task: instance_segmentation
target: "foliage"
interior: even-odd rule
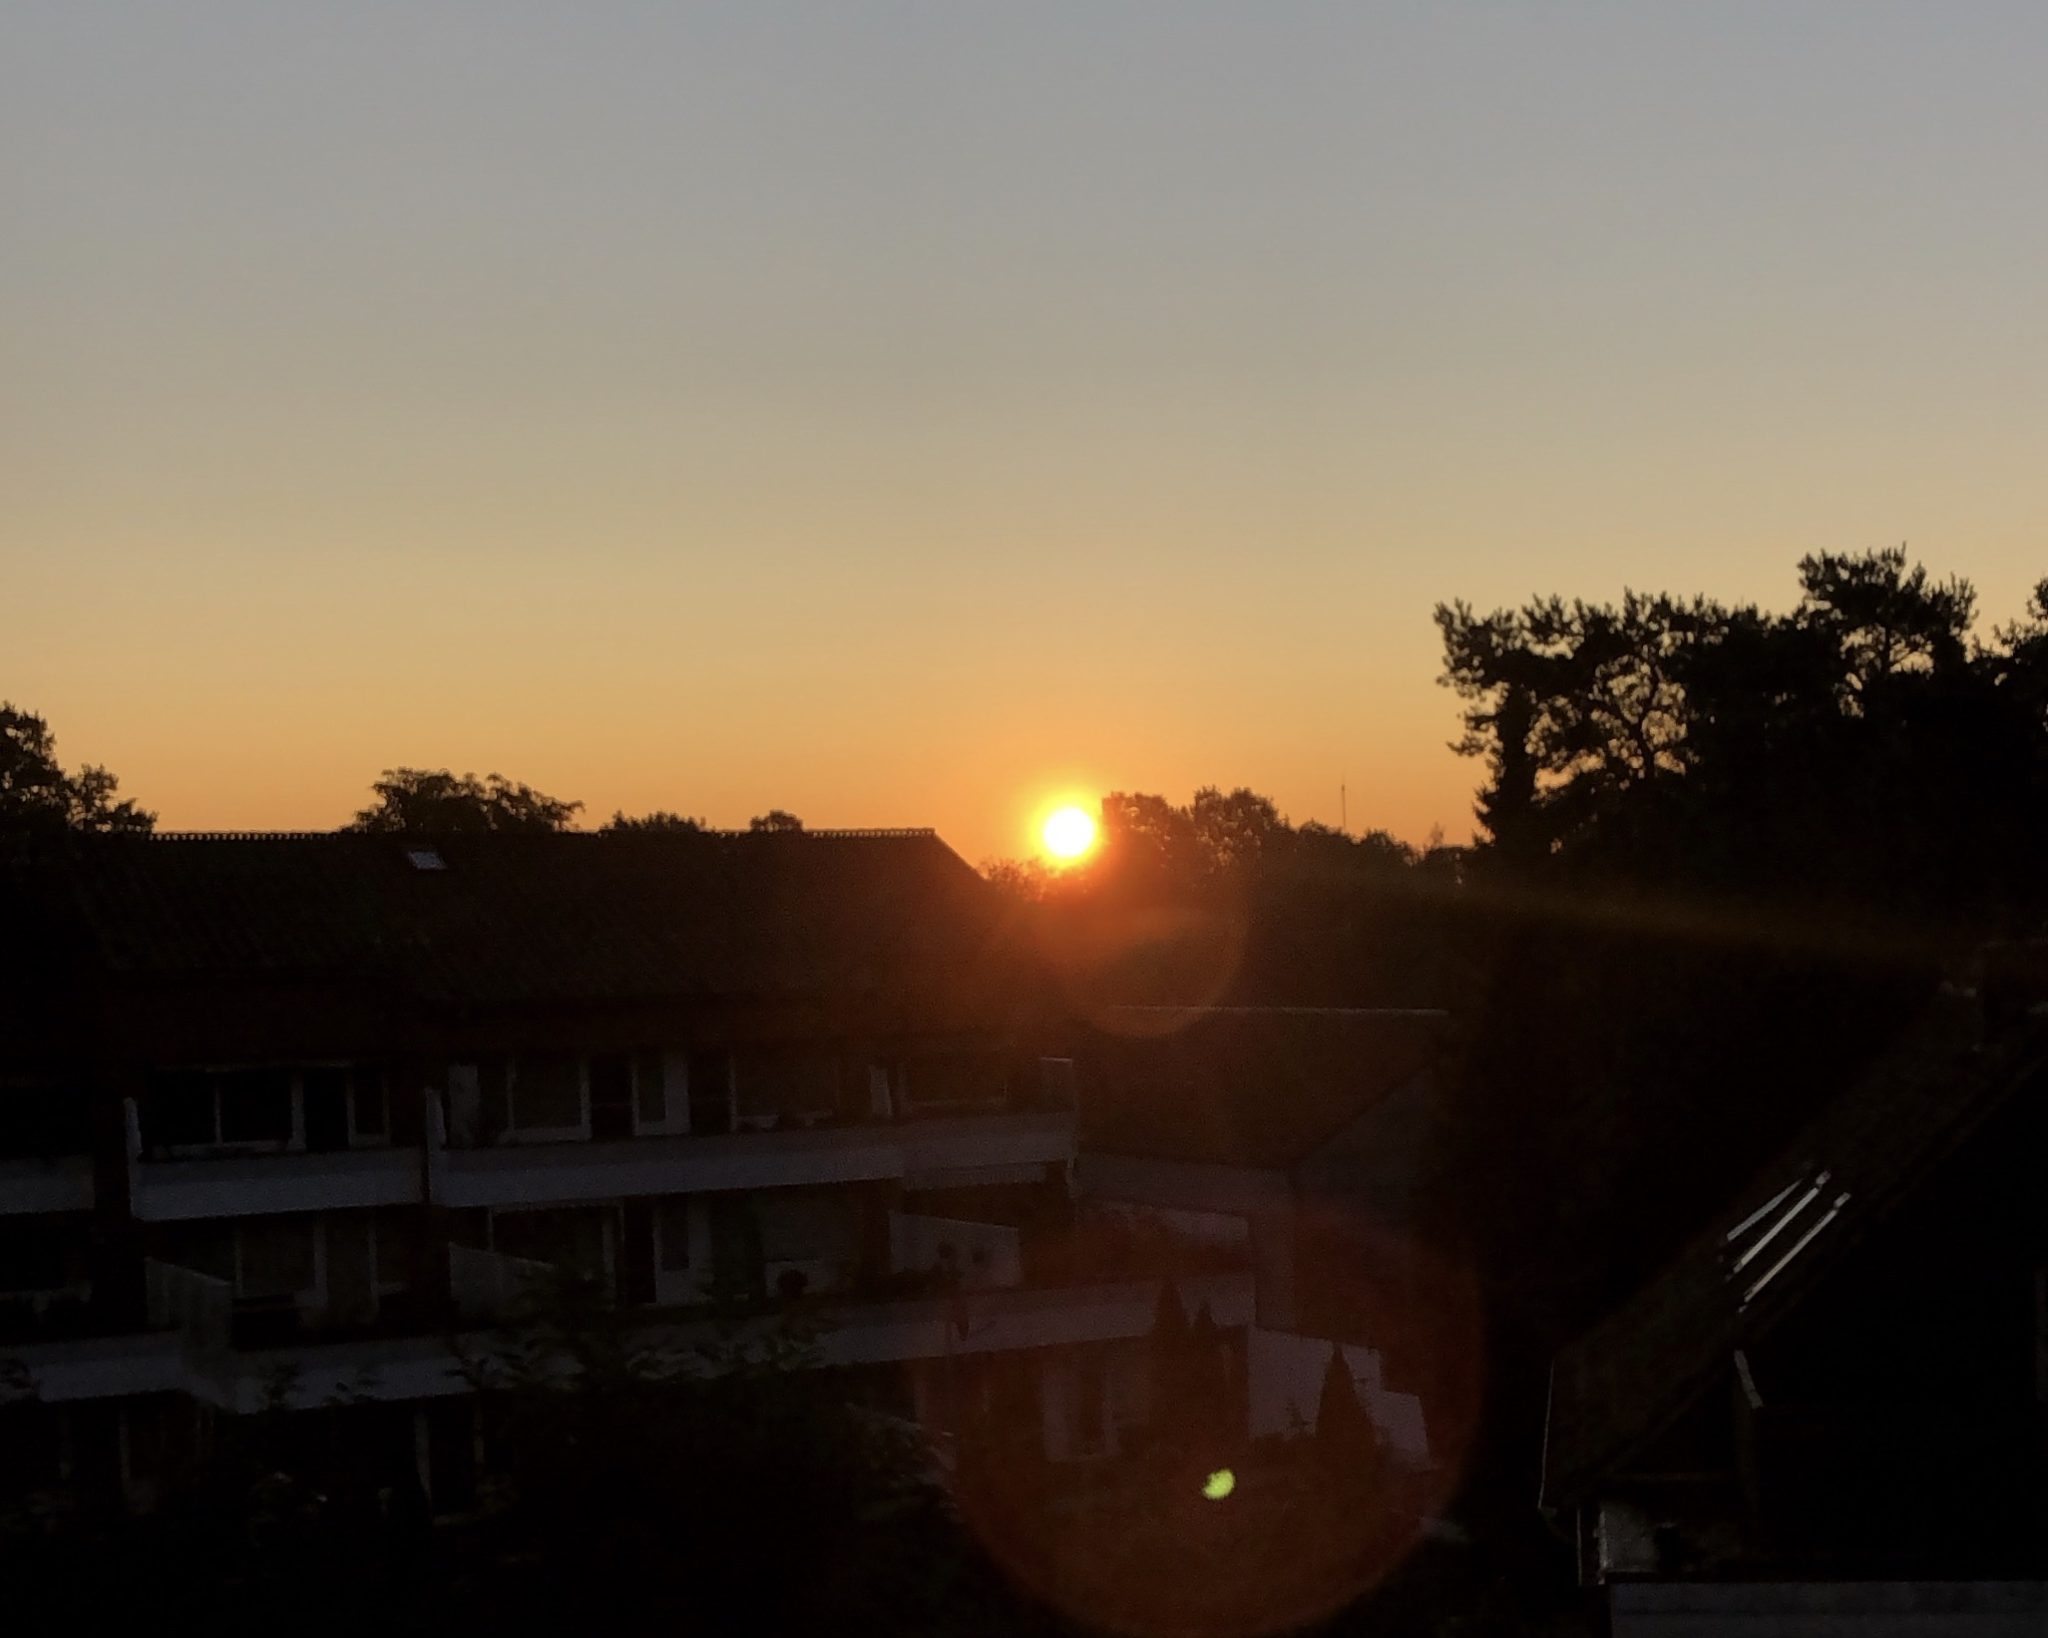
[[[1629,592],[1617,606],[1547,598],[1483,615],[1458,602],[1438,608],[1447,683],[1466,703],[1464,751],[1486,767],[1477,807],[1487,840],[1467,864],[1469,906],[1484,933],[1460,1098],[1441,1163],[1460,1223],[1536,1335],[1553,1342],[1645,1275],[1687,1228],[1883,1046],[1939,974],[1983,937],[2037,927],[2048,897],[2035,823],[2048,782],[2048,584],[2017,621],[1978,638],[1972,588],[1935,577],[1897,550],[1802,558],[1790,611]]]
[[[619,810],[599,829],[604,833],[660,832],[665,833],[689,833],[702,832],[708,828],[704,820],[664,810],[655,810],[640,816],[629,816]]]
[[[749,820],[749,831],[757,833],[784,833],[799,832],[804,829],[803,821],[796,815],[778,808]]]
[[[374,801],[357,812],[349,829],[361,832],[432,834],[487,832],[554,832],[566,829],[583,804],[557,799],[494,772],[480,781],[474,774],[400,767],[386,770],[372,786]]]
[[[1151,794],[1114,792],[1102,799],[1098,849],[1082,864],[1051,870],[1039,861],[992,861],[982,867],[988,879],[1025,910],[1068,989],[1085,1007],[1114,1003],[1389,1005],[1441,1005],[1458,986],[1461,851],[1433,840],[1420,850],[1376,829],[1357,836],[1315,823],[1292,826],[1270,798],[1246,788],[1202,787],[1185,806]]]
[[[128,799],[116,800],[117,778],[102,767],[87,765],[68,775],[57,761],[55,737],[43,717],[0,701],[0,836],[23,838],[75,832],[144,833],[154,828],[155,816]]]

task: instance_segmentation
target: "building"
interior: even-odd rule
[[[1117,1007],[1100,1013],[1079,1045],[1081,1133],[1076,1189],[1088,1213],[1151,1226],[1181,1242],[1240,1256],[1253,1272],[1252,1314],[1235,1341],[1250,1437],[1312,1431],[1323,1377],[1333,1350],[1341,1352],[1384,1448],[1412,1469],[1432,1465],[1426,1399],[1444,1384],[1433,1347],[1458,1311],[1417,1235],[1415,1205],[1447,1016],[1435,1011],[1268,1007]],[[1144,1349],[1134,1343],[1118,1349],[1114,1380],[1127,1385],[1123,1402],[1143,1402]]]
[[[1983,1010],[1968,992],[1946,991],[1867,1076],[1818,1116],[1656,1279],[1554,1361],[1541,1503],[1578,1544],[1580,1579],[1604,1604],[1615,1638],[1665,1634],[2000,1634],[2048,1630],[2048,1194],[2040,1175],[2048,1147],[2048,1029],[1997,982]]]
[[[274,1407],[445,1511],[465,1508],[491,1451],[475,1410],[476,1371],[518,1304],[568,1269],[669,1347],[708,1335],[707,1313],[806,1317],[813,1359],[863,1379],[876,1400],[944,1429],[978,1396],[1020,1395],[1052,1455],[1090,1455],[1109,1421],[1099,1353],[1150,1330],[1162,1282],[1132,1263],[1077,1255],[1072,1233],[1073,1064],[1056,1052],[1046,990],[995,893],[929,831],[386,836],[319,834],[86,838],[16,881],[7,912],[8,1003],[0,1062],[0,1486],[143,1508],[201,1459],[223,1419]],[[1226,1260],[1184,1292],[1227,1326],[1249,1319],[1250,1273]]]

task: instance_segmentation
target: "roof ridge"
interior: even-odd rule
[[[621,837],[642,840],[650,836],[732,838],[763,836],[841,840],[934,839],[939,834],[935,827],[878,827],[818,828],[774,832],[743,829],[703,827],[660,831],[634,830],[485,831],[441,830],[368,832],[345,828],[285,830],[160,830],[118,839],[168,843],[194,842],[387,840],[397,842],[498,837],[595,839]]]

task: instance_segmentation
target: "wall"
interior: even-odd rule
[[[958,1272],[965,1289],[984,1289],[1017,1285],[1022,1282],[1021,1236],[1013,1227],[901,1212],[889,1213],[891,1269],[897,1271],[920,1271],[949,1266]],[[943,1248],[951,1248],[950,1259]]]
[[[1332,1347],[1331,1341],[1253,1326],[1248,1332],[1247,1363],[1252,1436],[1284,1435],[1295,1429],[1314,1430],[1322,1381]],[[1430,1457],[1422,1403],[1416,1395],[1390,1392],[1382,1387],[1380,1358],[1373,1349],[1346,1343],[1342,1352],[1356,1384],[1360,1402],[1391,1453],[1416,1466],[1426,1465]]]

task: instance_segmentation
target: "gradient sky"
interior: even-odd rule
[[[504,770],[591,809],[674,807],[731,825],[776,804],[819,824],[933,823],[970,858],[1025,851],[1022,822],[1047,790],[1255,785],[1297,819],[1335,820],[1341,778],[1354,824],[1464,835],[1476,771],[1448,753],[1457,704],[1438,687],[1433,603],[1658,588],[1787,602],[1799,553],[1896,544],[1976,581],[1999,619],[2048,568],[2048,8],[2038,4],[1196,4],[433,4],[14,4],[0,11],[0,694],[49,715],[66,759],[105,762],[170,828],[331,826],[389,763]]]

